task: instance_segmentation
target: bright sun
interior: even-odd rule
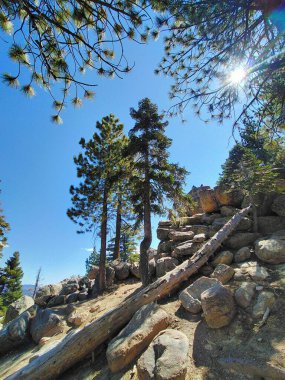
[[[246,75],[246,72],[243,67],[239,67],[235,69],[230,73],[229,79],[230,83],[234,84],[238,84],[244,79]]]

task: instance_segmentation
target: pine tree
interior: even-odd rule
[[[136,253],[138,244],[138,239],[140,235],[140,230],[136,229],[134,225],[130,225],[129,223],[123,223],[120,231],[119,248],[120,255],[116,258],[119,258],[124,261],[127,261],[129,257]],[[113,259],[115,259],[114,256],[115,249],[116,247],[115,242],[116,244],[116,236],[111,239],[110,240],[107,249],[108,253],[109,251],[112,258]]]
[[[86,259],[85,263],[86,269],[86,273],[88,274],[92,268],[92,266],[98,266],[100,262],[100,255],[97,251],[95,246],[87,259]]]
[[[132,169],[132,186],[133,190],[132,199],[137,220],[143,224],[144,236],[140,246],[140,269],[143,285],[147,285],[150,281],[148,258],[148,250],[152,242],[151,213],[158,214],[163,214],[163,202],[165,198],[171,199],[182,191],[182,187],[187,171],[176,164],[170,164],[168,149],[171,145],[171,141],[165,134],[165,129],[169,123],[163,120],[163,115],[158,113],[158,108],[147,97],[139,102],[138,109],[131,108],[130,114],[135,121],[135,126],[129,131],[129,154],[133,158]]]
[[[2,253],[3,249],[5,246],[7,242],[7,238],[6,235],[10,228],[9,224],[5,221],[5,218],[3,214],[3,211],[0,207],[0,259],[1,259],[3,254]]]
[[[72,199],[73,207],[68,210],[67,214],[74,222],[79,224],[80,228],[79,232],[83,232],[94,231],[94,228],[99,226],[100,231],[99,235],[101,240],[98,285],[98,291],[104,291],[106,282],[105,274],[108,221],[111,209],[111,203],[114,187],[121,171],[122,150],[125,144],[125,137],[123,134],[123,126],[114,115],[110,115],[103,118],[101,122],[98,121],[96,125],[97,132],[95,132],[92,139],[87,142],[82,138],[80,144],[84,151],[73,159],[77,167],[77,177],[84,179],[77,187],[71,186],[70,191],[72,195]]]

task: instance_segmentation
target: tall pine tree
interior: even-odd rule
[[[163,120],[163,115],[158,113],[158,108],[147,97],[139,102],[138,109],[131,108],[130,113],[131,117],[135,120],[135,126],[129,131],[129,153],[133,160],[132,165],[132,185],[133,189],[132,200],[134,205],[134,209],[139,222],[143,223],[144,236],[140,246],[140,269],[143,285],[147,285],[150,281],[148,257],[148,253],[152,240],[152,235],[151,214],[163,214],[163,203],[165,198],[172,199],[180,193],[182,193],[182,188],[187,173],[185,169],[176,164],[169,164],[169,154],[168,149],[171,144],[171,140],[165,134],[165,129],[169,123]]]

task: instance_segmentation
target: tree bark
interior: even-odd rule
[[[107,237],[107,227],[108,207],[107,209],[108,193],[106,186],[104,190],[103,201],[102,215],[101,222],[101,238],[100,259],[99,264],[98,285],[98,291],[99,293],[103,291],[106,287],[106,259]]]
[[[136,311],[144,305],[152,302],[167,295],[179,286],[182,282],[186,280],[208,261],[210,257],[222,243],[234,230],[243,217],[249,212],[251,205],[233,216],[227,224],[223,227],[188,260],[184,262],[168,273],[126,300],[122,304],[108,312],[82,329],[66,336],[64,340],[4,380],[46,380],[54,378],[73,365],[81,360],[87,355],[107,340],[114,336],[132,317]]]
[[[121,213],[122,206],[121,195],[119,195],[118,203],[117,207],[116,216],[116,230],[114,247],[113,258],[115,260],[120,258],[120,248],[121,230],[121,222],[122,218]]]

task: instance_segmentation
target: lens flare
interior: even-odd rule
[[[237,85],[237,84],[241,83],[244,78],[245,78],[246,74],[245,68],[239,67],[235,69],[230,73],[229,78],[230,83]]]

